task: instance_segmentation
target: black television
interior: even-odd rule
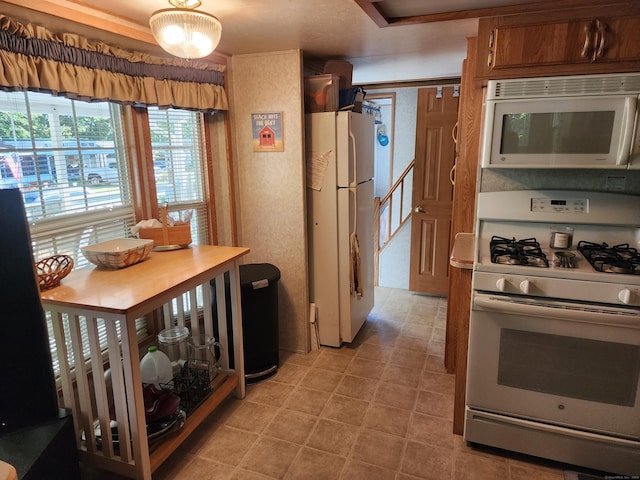
[[[46,321],[40,298],[31,240],[22,195],[19,189],[0,189],[0,436],[50,420],[58,418],[58,406],[54,373],[51,358]]]

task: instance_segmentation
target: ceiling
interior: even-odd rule
[[[533,4],[526,0],[203,0],[199,9],[217,16],[223,25],[222,37],[217,53],[231,55],[300,49],[310,58],[329,59],[372,59],[378,57],[401,56],[407,55],[425,57],[453,52],[457,55],[465,51],[466,37],[474,35],[477,29],[477,17],[508,11],[528,10],[566,2],[575,4],[578,0],[543,0]],[[116,32],[124,36],[109,43],[131,48],[130,38],[134,37],[140,49],[153,53],[157,51],[148,28],[148,17],[156,10],[171,7],[166,0],[31,0],[0,0],[0,7],[7,5],[24,13],[20,16],[33,23],[42,22],[51,30],[73,31],[93,39],[107,41]],[[81,23],[104,29],[99,32],[92,29],[87,32]],[[69,20],[76,20],[81,24],[71,27]],[[36,11],[44,12],[48,15],[42,19]]]
[[[197,9],[216,15],[223,24],[222,39],[217,51],[229,55],[295,49],[302,49],[311,55],[327,58],[352,58],[413,53],[464,41],[465,36],[474,34],[477,16],[491,14],[517,6],[531,8],[529,0],[202,0],[202,5]],[[61,15],[63,19],[82,18],[111,19],[132,24],[148,34],[148,19],[155,10],[171,7],[166,0],[31,0],[7,0],[8,3]],[[567,0],[551,1],[543,0],[535,5],[556,5]]]

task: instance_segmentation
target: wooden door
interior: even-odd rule
[[[455,155],[455,146],[452,136],[452,131],[457,120],[458,104],[458,97],[454,97],[454,87],[444,87],[439,95],[437,88],[423,88],[418,90],[415,163],[413,176],[412,215],[409,288],[413,291],[438,295],[446,295],[448,288],[448,272],[450,248],[450,233],[453,189],[450,179],[450,172],[453,166]]]

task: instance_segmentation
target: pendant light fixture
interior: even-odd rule
[[[168,0],[175,8],[164,9],[154,12],[151,16],[149,22],[152,34],[160,46],[169,53],[175,56],[188,59],[205,57],[215,50],[220,40],[222,28],[220,21],[210,14],[194,10],[201,5],[201,0]]]

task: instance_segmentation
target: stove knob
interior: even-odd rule
[[[618,292],[618,298],[621,302],[625,304],[629,304],[631,299],[631,290],[628,288],[624,288]]]
[[[496,282],[496,287],[498,291],[503,292],[505,291],[506,285],[506,281],[504,277],[500,277]]]
[[[522,280],[524,281],[520,282],[520,289],[523,293],[528,294],[530,290],[530,286],[531,284],[529,280]]]

